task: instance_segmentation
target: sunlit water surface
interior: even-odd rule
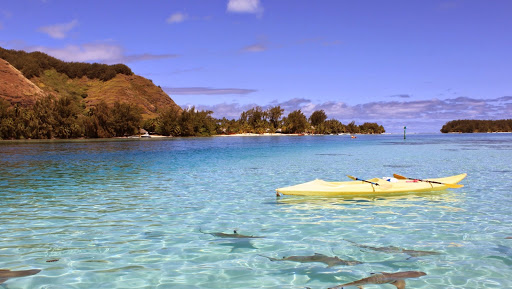
[[[38,268],[41,272],[34,276],[10,279],[0,286],[11,289],[24,288],[325,288],[363,278],[374,272],[423,271],[427,276],[407,280],[407,288],[512,288],[512,238],[512,199],[512,134],[485,134],[453,135],[410,135],[405,141],[401,135],[359,136],[356,140],[346,136],[215,137],[211,138],[46,142],[0,142],[0,221],[2,232],[0,243],[0,269],[20,270]],[[320,178],[328,181],[347,180],[347,174],[363,178],[390,176],[394,173],[412,177],[441,177],[467,172],[463,188],[431,193],[388,197],[336,198],[276,196],[274,189]],[[364,262],[358,265],[329,267],[322,263],[273,262],[264,256],[276,258],[293,255],[312,255],[316,253]],[[396,252],[377,251],[357,244],[375,247],[393,246],[413,250],[433,251],[440,254],[414,257]],[[218,232],[231,233],[236,229],[241,234],[266,237],[254,239],[221,238],[207,233]],[[371,285],[366,288],[385,288],[380,285]]]

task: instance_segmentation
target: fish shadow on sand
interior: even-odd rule
[[[404,279],[412,278],[416,278],[427,275],[425,272],[415,271],[406,271],[402,272],[392,273],[381,272],[383,273],[374,274],[369,277],[365,278],[355,281],[328,288],[329,289],[342,289],[349,286],[356,286],[363,289],[363,285],[374,284],[390,284],[394,285],[398,289],[404,289],[406,284]]]
[[[501,254],[497,256],[488,256],[485,258],[496,259],[501,261],[505,264],[509,266],[512,266],[512,248],[505,246],[501,245],[497,245],[497,247],[495,248],[493,248],[493,250]]]
[[[434,251],[411,250],[392,246],[378,247],[370,246],[356,243],[356,242],[345,240],[346,241],[353,244],[358,247],[360,248],[367,249],[380,252],[389,253],[399,253],[408,255],[411,257],[417,257],[433,255],[437,255],[441,254],[441,253]]]
[[[24,277],[34,275],[40,272],[42,270],[36,269],[13,271],[5,269],[0,269],[0,284],[1,284],[8,280],[12,278]]]
[[[250,239],[240,239],[238,240],[234,240],[229,242],[219,243],[220,244],[218,245],[231,247],[230,253],[246,249],[259,249],[253,245]]]
[[[284,276],[306,276],[304,286],[296,287],[288,287],[284,286],[281,288],[291,288],[298,289],[311,288],[305,285],[313,281],[319,281],[326,284],[335,284],[339,283],[339,277],[333,272],[339,272],[341,269],[334,267],[329,268],[327,267],[314,265],[310,266],[301,265],[296,267],[278,268],[271,270],[267,273],[269,277],[274,276],[278,279]]]
[[[338,265],[352,266],[362,264],[362,262],[355,260],[343,260],[336,256],[333,257],[317,253],[313,255],[307,256],[291,256],[280,258],[274,258],[262,255],[261,256],[267,258],[271,261],[290,261],[304,263],[310,263],[314,262],[323,263],[327,265],[327,267],[340,266]]]

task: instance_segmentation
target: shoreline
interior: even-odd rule
[[[92,140],[111,140],[116,139],[120,140],[135,139],[145,139],[186,138],[190,137],[179,137],[159,135],[139,136],[135,135],[133,136],[118,137],[106,138],[86,138],[84,137],[80,138],[58,139],[59,138],[47,139],[0,139],[0,142],[19,141],[29,141],[33,142],[42,141],[69,141]],[[393,133],[371,134],[363,134],[359,133],[353,134],[346,133],[329,135],[319,134],[294,134],[272,133],[265,133],[261,134],[251,133],[240,133],[236,134],[221,134],[209,136],[198,136],[201,137],[253,137],[276,136],[353,136],[376,135],[403,135],[400,133]],[[467,135],[474,134],[474,135],[481,134],[511,134],[512,132],[498,132],[476,133],[458,133],[452,132],[450,133],[412,133],[409,135],[422,135],[427,134],[444,135],[448,135],[452,134],[456,135],[463,134]],[[193,136],[189,138],[194,138]]]
[[[301,134],[291,134],[273,133],[265,133],[261,134],[253,133],[238,133],[236,134],[224,134],[212,135],[215,137],[231,137],[236,136],[240,137],[253,136],[298,136]]]

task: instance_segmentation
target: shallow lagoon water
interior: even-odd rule
[[[435,135],[410,135],[405,141],[401,135],[358,136],[357,140],[346,136],[324,136],[228,137],[173,139],[0,142],[0,218],[2,233],[0,244],[0,269],[20,270],[34,268],[43,269],[38,275],[8,280],[0,286],[11,288],[325,288],[363,278],[374,272],[423,271],[429,275],[407,281],[407,288],[512,288],[512,238],[512,198],[512,134]],[[328,181],[347,180],[347,174],[363,178],[390,176],[394,173],[412,177],[441,177],[467,172],[463,188],[439,192],[385,197],[337,198],[275,196],[275,189],[320,178]],[[315,253],[365,262],[359,265],[327,267],[324,263],[273,262],[264,256],[276,258],[293,255],[311,255]],[[378,247],[394,246],[406,249],[433,251],[440,254],[415,257],[399,253],[376,251],[356,244]],[[210,232],[232,233],[235,229],[241,234],[266,237],[255,239],[232,239],[213,236]],[[370,285],[366,288],[387,288],[380,285]]]

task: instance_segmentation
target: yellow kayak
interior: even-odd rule
[[[442,178],[416,179],[409,179],[398,175],[394,175],[398,178],[390,178],[387,180],[380,178],[376,178],[365,180],[338,182],[329,182],[318,179],[308,182],[292,186],[280,188],[276,189],[277,194],[290,195],[313,196],[346,196],[369,195],[383,195],[397,193],[422,192],[428,191],[441,190],[448,188],[462,187],[464,185],[455,185],[466,177],[466,173]]]

